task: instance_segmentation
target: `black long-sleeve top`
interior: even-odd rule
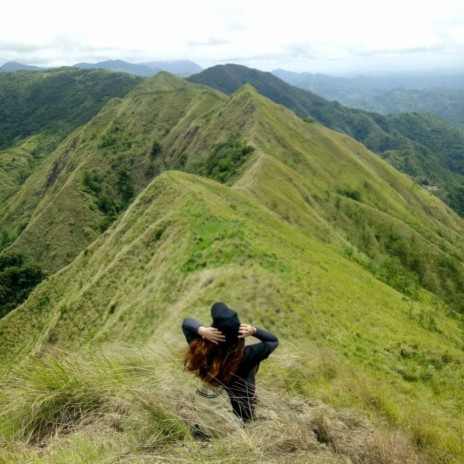
[[[277,347],[279,343],[278,338],[270,332],[263,329],[257,328],[255,337],[260,340],[260,343],[245,346],[244,354],[236,372],[234,378],[230,384],[225,386],[231,400],[234,412],[239,417],[246,422],[253,418],[256,400],[255,389],[255,376],[261,361],[265,360]],[[187,318],[183,320],[182,329],[188,344],[201,337],[198,333],[198,329],[203,325],[194,318]]]

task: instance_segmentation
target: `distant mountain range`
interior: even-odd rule
[[[154,75],[161,71],[164,71],[184,77],[200,72],[202,69],[199,65],[189,60],[157,61],[139,64],[135,64],[120,60],[108,60],[95,63],[90,63],[82,62],[72,66],[83,69],[104,69],[119,72],[124,72],[140,76],[147,77]],[[31,71],[39,71],[49,69],[41,67],[25,65],[17,62],[8,62],[0,67],[0,71],[9,72],[22,70]]]
[[[433,87],[464,88],[464,72],[458,72],[440,73],[436,72],[422,73],[391,73],[349,76],[332,76],[318,73],[302,72],[294,72],[281,69],[277,69],[271,72],[281,79],[291,84],[317,93],[326,92],[338,92],[342,93],[347,90],[370,92],[375,92],[386,91],[397,88],[410,89],[414,89],[418,90]]]
[[[140,76],[147,77],[157,74],[161,70],[158,68],[151,68],[145,65],[141,64],[134,64],[130,63],[120,60],[109,60],[96,63],[86,63],[84,62],[75,64],[74,67],[82,69],[104,69],[116,72],[124,72]]]
[[[328,100],[335,100],[347,106],[383,114],[403,112],[430,112],[459,128],[464,129],[464,73],[389,74],[346,77],[331,76],[304,72],[298,73],[280,69],[271,72],[278,78],[296,87],[310,91]],[[157,61],[135,64],[120,60],[108,60],[95,63],[80,62],[73,66],[83,69],[104,69],[116,72],[124,72],[144,77],[149,77],[161,71],[165,71],[186,78],[203,70],[199,65],[189,60]],[[38,71],[48,69],[35,66],[26,65],[16,62],[8,62],[0,67],[0,71],[9,72],[21,70]]]
[[[5,72],[12,72],[20,70],[31,71],[41,71],[46,69],[46,68],[35,66],[26,65],[18,62],[11,61],[4,64],[0,67],[0,71]]]
[[[313,92],[329,100],[335,100],[347,106],[385,114],[403,112],[430,112],[460,128],[464,128],[464,73],[457,73],[389,74],[374,76],[337,77],[320,74],[304,73],[296,73],[280,69],[273,71],[273,74],[291,85]]]

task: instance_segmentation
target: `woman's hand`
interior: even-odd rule
[[[241,324],[239,330],[239,334],[238,338],[245,338],[256,334],[256,328],[248,324]]]
[[[213,327],[208,327],[200,326],[198,330],[198,334],[202,337],[215,344],[217,344],[225,341],[225,337],[222,333],[222,332],[217,329]]]

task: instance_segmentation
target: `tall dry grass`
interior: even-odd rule
[[[291,463],[416,464],[428,462],[404,435],[378,426],[353,411],[336,411],[321,402],[288,394],[280,389],[272,390],[267,382],[259,389],[258,420],[225,436],[204,440],[196,439],[191,432],[195,416],[193,400],[196,382],[188,373],[183,372],[176,353],[153,352],[146,348],[113,348],[110,355],[102,353],[61,354],[42,358],[32,358],[12,368],[3,383],[0,405],[0,463],[106,463],[204,462]]]

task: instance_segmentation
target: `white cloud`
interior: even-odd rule
[[[390,66],[392,58],[415,54],[415,64],[420,64],[419,55],[423,54],[428,66],[433,65],[432,53],[437,53],[437,67],[448,57],[449,65],[462,66],[464,35],[464,2],[460,0],[441,0],[437,3],[414,0],[390,0],[386,2],[375,2],[371,0],[336,0],[314,1],[288,0],[278,3],[261,0],[198,0],[194,2],[179,0],[162,1],[138,0],[123,3],[106,0],[82,0],[78,3],[58,2],[54,0],[5,2],[1,0],[2,26],[0,30],[0,63],[12,59],[30,64],[73,64],[79,61],[96,61],[107,58],[119,58],[134,62],[161,59],[175,59],[188,58],[207,64],[230,61],[259,65],[263,69],[285,67],[301,70],[319,66],[320,70],[359,64],[388,57]]]

